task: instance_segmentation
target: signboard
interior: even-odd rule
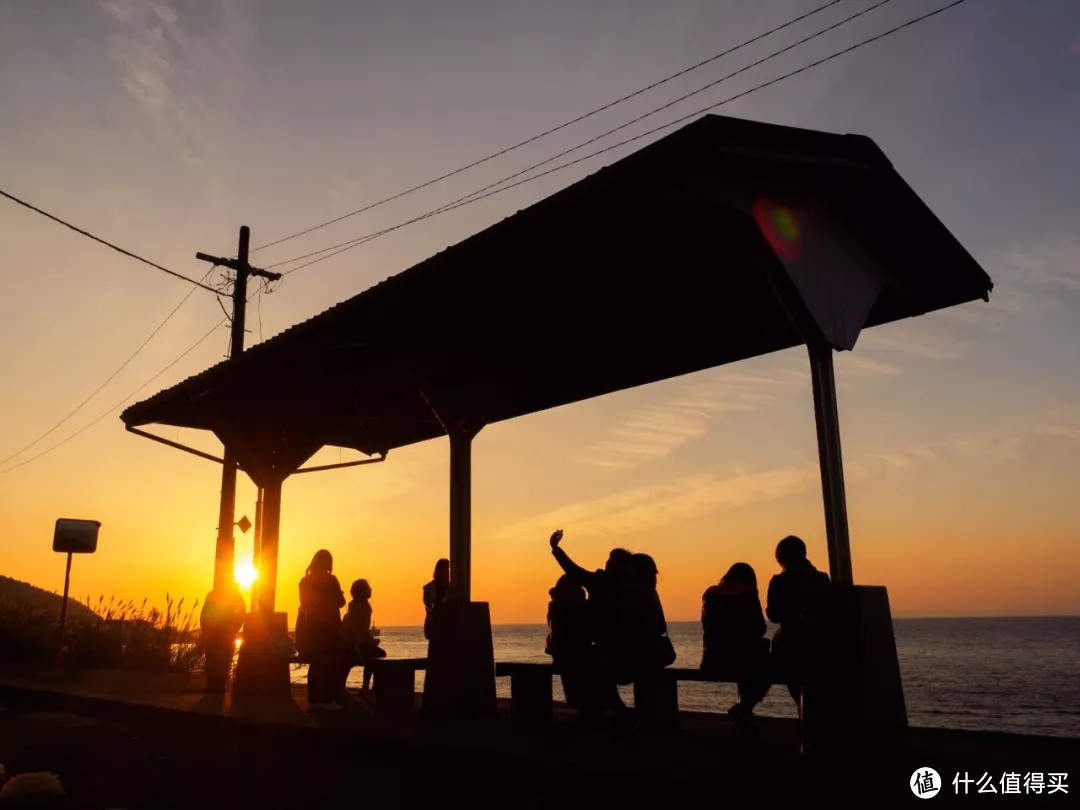
[[[95,520],[61,519],[56,520],[52,549],[57,552],[74,553],[91,553],[96,552],[98,533],[101,523]]]

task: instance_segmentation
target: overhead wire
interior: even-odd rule
[[[947,5],[921,15],[801,67],[656,127],[508,185],[501,185],[512,178],[550,162],[550,159],[463,196],[441,206],[397,224],[270,266],[276,266],[313,257],[312,260],[283,271],[283,275],[288,275],[404,227],[470,204],[536,180],[677,125],[750,94],[805,72],[962,4],[968,0],[955,0]],[[868,11],[891,0],[882,0]],[[564,156],[582,145],[565,151]]]
[[[143,389],[166,372],[211,336],[226,321],[223,319],[217,323],[206,333],[180,355],[111,408],[102,413],[95,419],[67,437],[38,454],[8,468],[0,470],[0,474],[6,474],[22,467],[50,453],[66,444],[103,420],[127,403]]]
[[[77,405],[51,427],[28,444],[0,460],[0,467],[38,444],[71,418],[94,398],[99,392],[122,372],[176,314],[192,295],[196,289],[193,285],[179,302],[128,357],[111,374]],[[213,266],[203,277],[204,282],[214,270]]]
[[[251,252],[262,250],[308,234],[401,198],[488,162],[569,127],[616,106],[744,48],[838,4],[843,0],[830,0],[824,4],[727,49],[657,81],[544,131],[439,176],[355,210],[256,247]]]
[[[219,328],[228,322],[229,318],[223,318],[212,326],[210,330],[203,335],[177,357],[151,377],[145,381],[115,405],[75,432],[39,453],[5,469],[0,470],[0,475],[11,472],[41,458],[71,441],[79,436],[125,405],[147,386],[160,377],[203,343]],[[246,301],[250,303],[255,294],[254,292]],[[4,460],[1,464],[15,457],[18,453]],[[213,271],[213,267],[206,275]]]
[[[217,295],[218,291],[203,283],[156,263],[89,232],[20,198],[0,189],[0,196],[5,197],[22,206],[62,225],[90,239],[106,246],[120,253],[174,277],[178,278]]]

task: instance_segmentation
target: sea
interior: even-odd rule
[[[913,726],[981,730],[1080,738],[1080,616],[1042,617],[895,619],[894,628],[909,724]],[[495,661],[550,662],[544,651],[545,624],[492,626]],[[700,712],[725,712],[737,698],[733,684],[679,683],[680,708]],[[425,657],[428,646],[420,627],[383,627],[382,645],[390,657]],[[695,667],[700,664],[702,645],[699,622],[669,622],[669,633],[677,652],[676,666]],[[785,687],[774,687],[757,710],[760,715],[796,718],[796,708]],[[509,697],[509,678],[497,678],[496,686],[499,697]],[[295,683],[306,681],[306,666],[294,666],[292,676]],[[361,686],[362,670],[356,667],[350,674],[348,686]],[[561,686],[556,678],[554,686],[556,700],[563,700]],[[632,689],[626,686],[623,698],[632,706]],[[423,673],[417,673],[417,689],[422,691]]]

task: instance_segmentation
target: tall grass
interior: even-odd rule
[[[175,602],[167,593],[164,611],[149,605],[145,598],[140,605],[110,597],[108,601],[101,595],[95,604],[88,598],[82,605],[87,611],[69,609],[65,624],[64,661],[66,666],[87,668],[100,667],[132,669],[157,672],[190,672],[202,664],[203,652],[197,643],[198,599],[185,610],[185,598]],[[0,598],[0,661],[17,661],[46,663],[55,661],[59,634],[59,610]]]

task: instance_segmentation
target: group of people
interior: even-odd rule
[[[380,631],[372,625],[371,587],[367,580],[359,579],[353,582],[350,589],[352,600],[348,602],[346,614],[342,617],[339,610],[346,605],[344,593],[333,571],[333,558],[329,551],[323,549],[316,552],[299,584],[300,607],[296,625],[296,643],[299,656],[309,664],[307,683],[309,706],[333,711],[341,709],[346,679],[351,668],[372,659],[385,657],[386,653],[379,645]],[[365,666],[363,681],[364,694],[370,687],[371,671]]]
[[[562,529],[549,538],[553,555],[564,572],[549,593],[547,651],[561,675],[567,702],[578,710],[581,723],[595,726],[606,710],[614,710],[617,724],[625,714],[625,707],[616,687],[649,679],[676,659],[656,589],[657,566],[650,556],[613,548],[603,570],[589,571],[574,563],[561,547]],[[718,584],[706,589],[702,599],[703,657],[700,668],[718,680],[735,679],[740,699],[728,711],[735,722],[744,728],[752,722],[754,708],[765,696],[774,680],[785,683],[797,705],[801,697],[800,666],[801,624],[804,613],[823,598],[829,587],[829,577],[809,563],[805,544],[799,537],[787,536],[776,547],[776,558],[782,570],[770,580],[764,614],[753,568],[745,563],[734,563]],[[765,616],[779,626],[770,643]]]
[[[617,686],[646,681],[674,662],[676,656],[657,589],[658,568],[652,556],[614,547],[603,569],[590,571],[573,562],[560,544],[564,534],[560,528],[549,539],[552,553],[564,573],[549,592],[546,648],[561,676],[567,703],[578,709],[580,722],[591,727],[599,724],[606,710],[614,712],[617,726],[628,716]],[[805,543],[797,536],[787,536],[776,546],[776,559],[782,570],[770,579],[764,612],[753,567],[738,561],[702,596],[703,655],[700,668],[717,680],[735,680],[739,699],[728,712],[741,727],[751,723],[755,706],[763,700],[773,682],[785,683],[797,706],[801,700],[800,655],[803,616],[828,593],[829,577],[809,563]],[[331,710],[341,709],[348,672],[355,666],[387,655],[380,645],[380,631],[372,625],[371,586],[365,578],[353,581],[344,618],[340,612],[347,602],[333,570],[333,556],[325,549],[316,552],[299,584],[300,606],[296,626],[297,652],[309,665],[307,684],[309,705]],[[245,618],[244,602],[235,587],[215,589],[206,600],[201,620],[207,657],[208,689],[224,692],[235,636]],[[424,636],[429,639],[438,609],[451,598],[450,560],[440,559],[422,593],[425,609]],[[365,665],[362,695],[370,688],[371,672]],[[769,641],[766,619],[780,627]]]
[[[647,680],[675,660],[675,650],[668,635],[664,612],[656,589],[658,570],[652,556],[620,548],[612,549],[603,570],[589,571],[573,562],[560,545],[563,531],[559,529],[549,537],[552,553],[564,572],[549,593],[547,650],[559,670],[567,702],[578,709],[581,723],[592,726],[599,723],[605,710],[614,711],[617,725],[626,718],[626,707],[618,692],[618,686]]]
[[[745,562],[734,563],[718,584],[704,591],[702,603],[703,649],[702,670],[718,679],[735,678],[740,700],[729,709],[729,715],[739,724],[745,726],[751,722],[754,708],[765,696],[774,680],[785,683],[797,706],[801,702],[800,654],[803,617],[823,602],[830,584],[828,575],[816,569],[808,559],[805,542],[795,536],[787,536],[777,544],[775,557],[782,570],[770,579],[763,616],[755,571]],[[766,635],[765,616],[779,626],[770,642]]]

